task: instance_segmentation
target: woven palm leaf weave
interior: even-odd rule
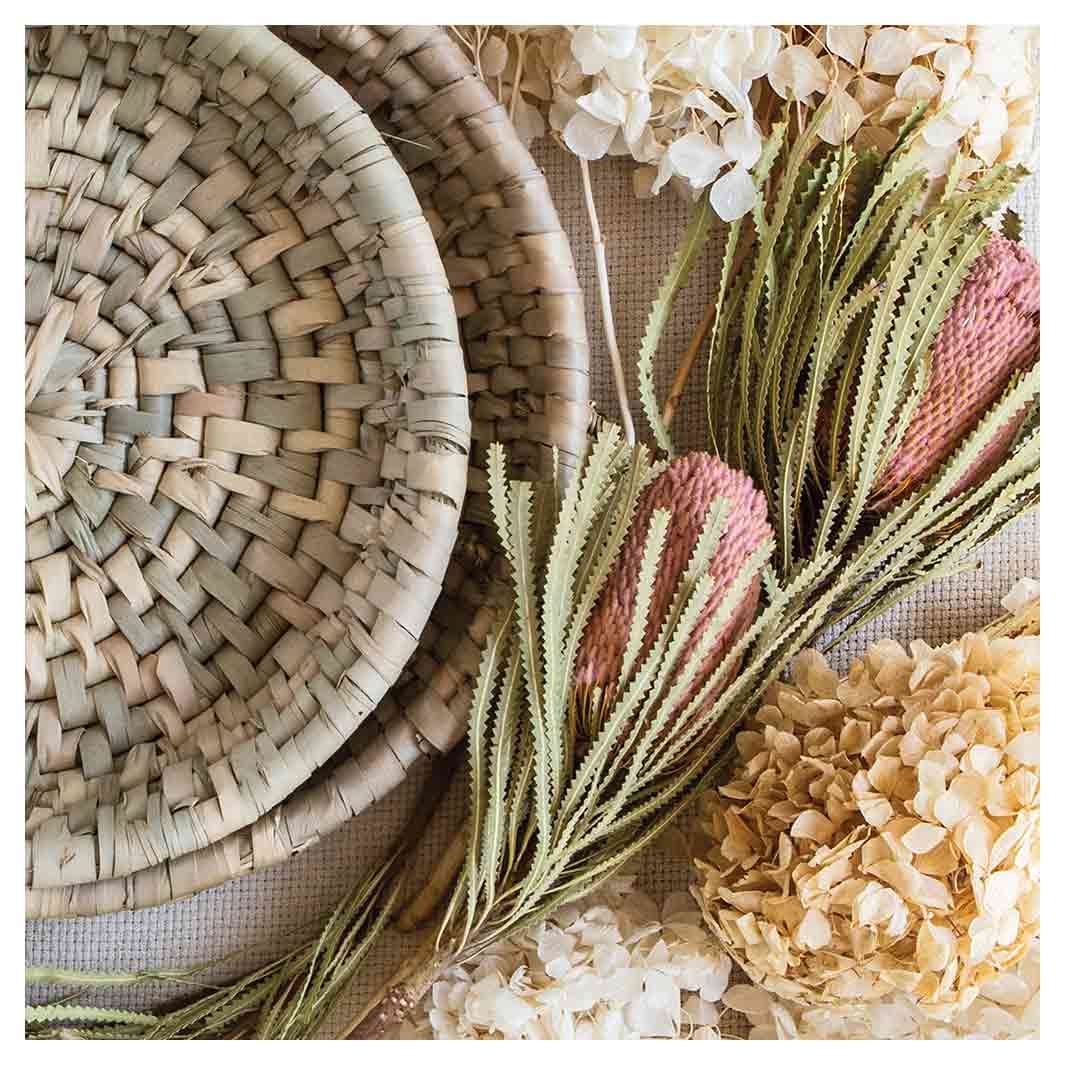
[[[441,598],[405,675],[353,738],[347,758],[337,757],[277,810],[219,844],[119,880],[69,892],[31,892],[33,912],[55,915],[92,913],[151,904],[188,893],[188,863],[212,870],[198,881],[203,886],[280,861],[331,831],[399,783],[416,758],[452,747],[462,732],[479,650],[491,624],[501,564],[482,528],[488,517],[483,468],[487,445],[494,438],[509,442],[517,470],[532,480],[552,476],[556,449],[562,477],[579,460],[588,420],[588,361],[582,302],[569,251],[542,174],[525,151],[505,114],[447,35],[434,28],[301,27],[293,39],[318,65],[356,89],[351,71],[357,71],[364,101],[393,148],[411,150],[404,162],[440,247],[460,315],[468,369],[473,433],[469,492],[460,544],[450,561]],[[387,83],[398,79],[402,86],[391,100]]]
[[[471,424],[454,307],[435,242],[409,181],[367,115],[333,82],[263,27],[32,29],[27,36],[26,155],[26,541],[27,907],[29,915],[98,912],[165,901],[286,856],[305,828],[274,809],[342,747],[405,669],[441,589],[465,491]],[[345,776],[338,800],[357,810],[392,769],[363,762]],[[432,707],[405,708],[409,731],[440,738],[456,723],[421,719]]]

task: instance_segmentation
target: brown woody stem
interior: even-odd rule
[[[454,881],[465,858],[468,839],[469,826],[467,820],[458,830],[434,867],[429,878],[420,890],[406,905],[394,922],[397,929],[404,932],[414,931],[428,920],[441,904]]]
[[[693,365],[716,317],[717,293],[716,290],[708,305],[701,321],[687,348],[676,373],[662,415],[663,423],[668,429],[674,417]],[[754,227],[746,226],[740,235],[729,276],[721,279],[720,286],[730,284],[737,274],[744,260],[754,243]]]
[[[716,315],[716,300],[709,303],[702,319],[680,363],[663,410],[662,418],[664,425],[668,428],[672,421],[694,362]]]
[[[412,957],[407,960],[357,1017],[356,1016],[337,1038],[346,1040],[387,1039],[392,1028],[403,1021],[413,1010],[428,991],[438,976],[452,962],[452,956],[436,949],[436,931],[435,926],[430,935],[425,938]]]

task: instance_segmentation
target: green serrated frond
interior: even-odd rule
[[[674,453],[671,439],[657,402],[654,378],[655,357],[677,296],[687,283],[692,268],[708,237],[714,216],[710,207],[708,191],[700,197],[691,220],[671,261],[670,266],[660,284],[649,314],[639,349],[637,374],[640,398],[647,418],[659,447],[671,457]]]
[[[482,842],[481,833],[490,801],[489,786],[490,767],[487,756],[491,713],[501,672],[501,663],[508,652],[516,611],[513,603],[489,634],[482,654],[471,705],[467,742],[470,773],[470,814],[466,865],[469,896],[467,908],[468,918],[467,935],[476,909],[477,898],[486,872],[479,865]],[[497,716],[503,713],[501,705],[497,710]],[[514,660],[520,660],[520,655],[514,655]]]
[[[1023,241],[1024,231],[1023,222],[1019,214],[1012,209],[1007,209],[1002,217],[1000,228],[1001,235],[1012,241],[1019,243]]]
[[[671,511],[656,509],[652,514],[639,570],[632,623],[624,651],[618,680],[619,686],[626,684],[644,641],[646,626],[660,563],[671,519]]]
[[[30,1025],[48,1025],[61,1023],[103,1025],[133,1025],[148,1027],[156,1022],[157,1017],[153,1014],[121,1009],[74,1004],[52,1004],[50,1005],[28,1006],[25,1010],[25,1024]]]
[[[506,474],[506,456],[502,443],[494,442],[489,446],[488,463],[489,497],[495,526],[502,547],[507,558],[511,559],[513,548],[511,543],[508,520],[510,511],[509,498],[509,485]]]

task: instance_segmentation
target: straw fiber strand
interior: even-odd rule
[[[404,672],[444,581],[464,496],[471,427],[458,329],[440,254],[408,180],[363,110],[310,63],[261,26],[33,29],[27,34],[26,159],[26,450],[27,905],[30,915],[98,912],[167,901],[286,857],[322,829],[307,821],[306,802],[269,814],[340,749]],[[362,757],[331,804],[346,816],[393,785],[397,766]],[[456,730],[424,715],[389,727],[410,753]]]

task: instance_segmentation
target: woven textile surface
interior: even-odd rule
[[[27,925],[26,963],[113,970],[185,966],[229,954],[231,960],[211,975],[233,974],[254,968],[298,942],[306,923],[328,912],[358,873],[383,852],[414,802],[425,776],[424,767],[386,800],[317,845],[280,866],[213,889],[194,898],[139,913]],[[618,340],[629,370],[629,393],[635,404],[635,354],[653,294],[685,223],[688,209],[682,200],[664,195],[654,201],[636,201],[631,191],[631,166],[610,158],[592,165],[593,184],[608,256]],[[999,601],[1019,576],[1039,576],[1038,518],[1014,524],[980,552],[981,569],[929,586],[835,650],[834,665],[849,661],[867,641],[889,635],[940,642],[991,620],[999,611]],[[545,172],[560,218],[571,242],[585,295],[592,352],[592,394],[604,415],[616,415],[616,401],[596,309],[594,263],[576,161],[556,147],[540,145],[534,154]],[[675,360],[696,328],[714,284],[715,251],[711,248],[695,271],[677,307],[663,345],[659,396],[664,398]],[[406,941],[390,933],[383,938],[322,1034],[328,1035],[402,959]],[[657,853],[645,853],[633,868],[645,890],[657,895],[684,888],[688,877],[684,863]],[[692,375],[675,422],[675,438],[679,448],[699,447],[704,423],[703,384],[697,369]],[[464,790],[457,780],[423,847],[425,863],[446,844],[464,802]],[[1027,182],[1014,205],[1025,221],[1026,241],[1038,257],[1038,174]],[[147,985],[107,996],[107,1001],[145,1007],[173,990]],[[648,438],[646,422],[637,415],[637,432]]]

